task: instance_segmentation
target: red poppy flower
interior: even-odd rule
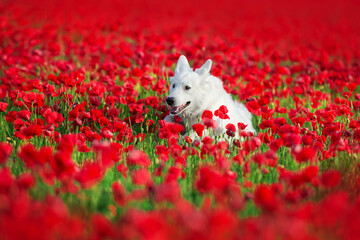
[[[75,165],[71,158],[71,156],[67,153],[61,152],[57,152],[54,156],[54,157],[50,159],[50,165],[56,176],[57,176],[61,179],[67,176],[73,176],[73,175],[75,172]]]
[[[170,182],[165,182],[159,185],[156,185],[154,192],[154,198],[156,202],[162,202],[164,201],[175,202],[179,199],[181,198],[181,190],[179,184],[176,182],[172,181]]]
[[[165,182],[172,182],[177,181],[180,176],[181,176],[182,170],[180,168],[173,166],[171,166],[168,170],[167,176],[165,178]]]
[[[169,139],[173,137],[177,138],[179,137],[179,133],[182,133],[184,130],[185,129],[183,125],[176,123],[167,123],[163,120],[159,120],[161,121],[159,123],[161,127],[159,130],[159,137],[162,139]]]
[[[238,129],[241,130],[239,129],[244,130],[246,130],[244,129],[248,126],[243,123],[239,122],[238,125]]]
[[[153,184],[153,182],[151,178],[151,176],[148,170],[144,168],[140,168],[142,169],[134,170],[131,172],[132,180],[133,184],[138,185],[142,185],[149,186]]]
[[[0,103],[0,112],[5,112],[8,105],[7,103],[1,102]]]
[[[2,164],[6,163],[6,162],[8,158],[11,154],[13,148],[12,147],[10,144],[3,142],[1,142],[0,145],[0,164]]]
[[[341,179],[341,175],[339,171],[335,170],[328,170],[324,172],[323,172],[321,176],[321,183],[322,183],[324,187],[331,188],[335,187],[338,185],[339,185]]]
[[[124,187],[118,182],[114,182],[112,185],[112,188],[113,196],[116,202],[119,206],[124,206],[126,202],[126,198],[125,191]]]
[[[199,137],[202,137],[203,133],[203,131],[205,128],[205,126],[203,124],[197,123],[192,126],[192,127],[195,132],[196,132]]]
[[[127,164],[130,166],[142,166],[146,167],[150,166],[151,162],[147,155],[147,154],[140,150],[132,150],[128,155],[126,159]]]
[[[169,158],[169,149],[163,145],[158,145],[154,148],[156,149],[156,154],[159,155],[159,158],[164,161],[167,161]]]
[[[103,170],[98,162],[94,162],[86,161],[80,170],[75,176],[75,179],[80,183],[83,188],[90,188],[92,187],[102,179],[103,175]]]
[[[219,117],[221,119],[230,119],[228,115],[227,116],[228,111],[227,107],[223,105],[217,110],[215,110],[214,115]]]
[[[316,150],[312,148],[314,147],[308,146],[304,147],[298,146],[293,150],[293,152],[295,156],[296,161],[300,163],[303,162],[305,162],[312,161],[316,155]]]
[[[235,135],[236,129],[235,125],[231,124],[227,124],[225,128],[227,129],[226,134],[231,137],[234,137]]]
[[[174,121],[177,123],[181,123],[182,121],[182,119],[177,115],[174,116]]]
[[[278,200],[277,200],[275,195],[270,186],[266,185],[260,185],[256,187],[254,194],[254,200],[255,204],[265,211],[271,211],[269,212],[275,211],[278,207]]]
[[[18,112],[17,115],[19,117],[23,119],[24,120],[29,121],[31,116],[31,112],[26,110],[22,110]]]
[[[210,121],[213,117],[213,113],[211,111],[207,110],[206,109],[203,113],[201,119],[202,117],[202,121],[204,121],[204,119],[210,119]]]
[[[26,190],[31,188],[35,186],[35,182],[36,182],[34,177],[31,173],[25,172],[26,173],[22,173],[19,177],[18,175],[17,183],[19,187]]]
[[[253,114],[259,116],[260,114],[260,105],[259,105],[257,100],[255,99],[254,99],[250,101],[245,102],[247,103],[245,104],[247,109]]]

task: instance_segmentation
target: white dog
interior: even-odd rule
[[[224,90],[222,81],[218,78],[210,74],[212,62],[209,58],[204,65],[194,71],[190,67],[187,58],[182,55],[179,59],[175,71],[175,75],[170,78],[170,87],[169,94],[166,100],[169,107],[170,114],[165,119],[166,122],[174,122],[174,115],[178,115],[181,119],[181,124],[184,125],[186,134],[192,138],[193,140],[197,138],[197,134],[192,130],[192,126],[197,123],[202,123],[201,118],[204,111],[208,110],[213,113],[220,108],[224,104],[228,110],[227,114],[230,119],[224,119],[214,116],[215,124],[213,134],[217,135],[221,139],[229,139],[226,133],[226,126],[231,123],[236,127],[235,138],[239,138],[238,123],[242,123],[246,125],[245,131],[256,133],[251,121],[252,115],[243,104],[234,101],[231,96]],[[211,135],[211,131],[204,134]]]

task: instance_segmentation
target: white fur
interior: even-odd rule
[[[251,121],[252,115],[243,104],[233,100],[231,96],[224,90],[222,81],[218,78],[210,74],[210,71],[212,63],[209,58],[202,67],[194,71],[190,67],[186,57],[182,55],[179,59],[175,71],[175,75],[170,78],[170,88],[168,98],[171,97],[175,99],[174,106],[180,106],[185,103],[191,101],[190,105],[177,115],[182,118],[182,123],[185,127],[186,134],[194,140],[197,136],[195,132],[192,129],[192,125],[201,122],[201,117],[204,110],[210,110],[214,113],[221,105],[225,105],[228,110],[228,115],[231,119],[220,119],[214,115],[213,119],[217,122],[217,128],[212,133],[208,131],[204,134],[213,134],[218,135],[222,138],[230,139],[227,135],[225,126],[230,123],[234,124],[237,130],[235,137],[239,138],[237,126],[238,122],[241,122],[247,125],[245,131],[256,133]],[[173,122],[173,114],[169,114],[164,120],[168,122]],[[185,86],[191,87],[192,88],[186,91]]]

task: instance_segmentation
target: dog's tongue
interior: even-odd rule
[[[186,103],[185,103],[179,106],[170,107],[169,110],[171,113],[176,113],[180,110],[182,110],[180,109],[186,105]]]
[[[172,112],[176,112],[182,107],[180,106],[176,107],[170,107],[169,111]]]

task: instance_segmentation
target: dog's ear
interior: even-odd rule
[[[202,75],[206,73],[209,73],[212,65],[212,62],[209,58],[201,67],[195,70],[195,72],[199,74],[200,75]]]
[[[178,60],[177,65],[175,71],[176,76],[177,74],[181,74],[183,72],[189,71],[191,69],[187,59],[184,55],[181,55]]]

